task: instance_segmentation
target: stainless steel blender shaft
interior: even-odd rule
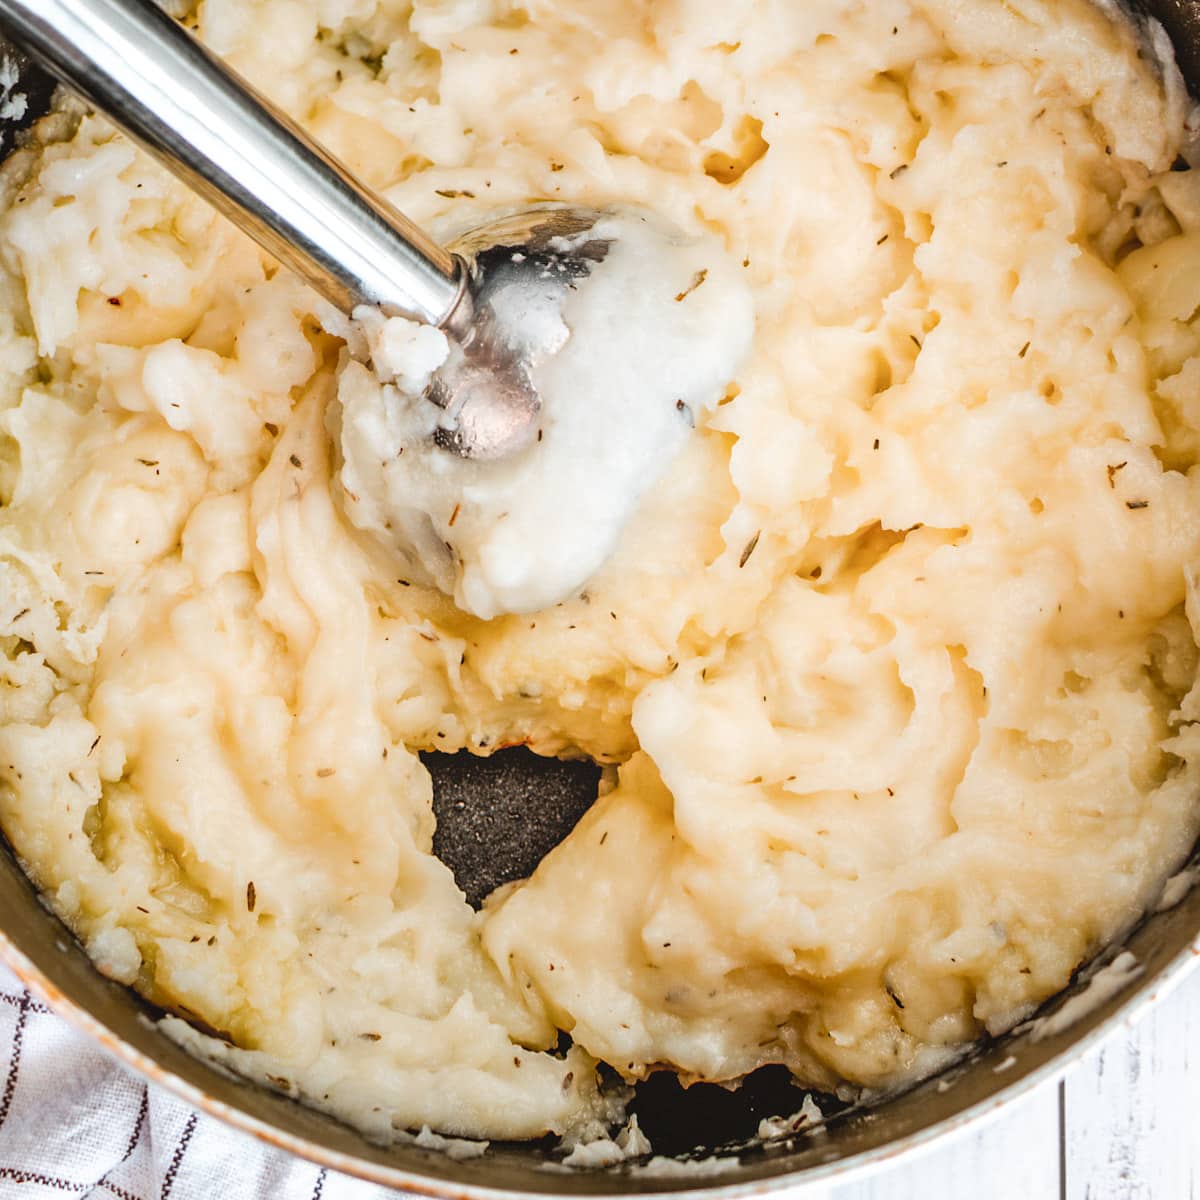
[[[282,262],[345,312],[364,303],[432,325],[442,325],[453,312],[465,285],[457,260],[379,196],[374,195],[300,129],[149,0],[0,0],[0,23],[14,39]]]

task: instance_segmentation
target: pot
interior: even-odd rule
[[[780,1067],[755,1072],[737,1092],[701,1084],[685,1091],[665,1073],[640,1084],[633,1107],[657,1152],[674,1158],[664,1171],[647,1171],[631,1166],[568,1172],[560,1166],[551,1139],[529,1144],[493,1143],[480,1158],[461,1160],[413,1144],[377,1147],[351,1128],[277,1093],[217,1070],[182,1050],[157,1029],[161,1012],[130,989],[101,975],[64,925],[47,910],[5,841],[0,847],[0,953],[31,989],[130,1068],[208,1113],[283,1149],[330,1168],[403,1190],[445,1198],[515,1195],[619,1195],[712,1190],[729,1196],[844,1178],[973,1125],[1065,1069],[1114,1029],[1133,1020],[1181,980],[1200,954],[1200,888],[1187,886],[1200,872],[1200,844],[1159,908],[1146,916],[1124,940],[1081,969],[1068,988],[1010,1034],[982,1042],[964,1059],[906,1092],[837,1111],[820,1128],[764,1141],[756,1136],[760,1118],[795,1112],[803,1096]],[[461,756],[435,756],[435,803],[444,852],[466,892],[478,896],[508,878],[520,878],[578,819],[583,793],[594,795],[594,777],[510,751],[485,772]],[[1170,35],[1189,88],[1200,94],[1200,0],[1137,0],[1135,14],[1157,17]],[[476,821],[481,807],[454,802],[490,786],[500,794],[538,794],[539,815],[514,812],[507,828],[482,835]],[[28,111],[18,124],[27,125],[47,109],[52,81],[17,55]],[[10,149],[15,128],[7,125],[0,147]]]

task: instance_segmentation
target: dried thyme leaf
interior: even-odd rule
[[[676,302],[681,302],[705,282],[708,274],[708,268],[703,268],[694,275],[689,285],[674,297]]]

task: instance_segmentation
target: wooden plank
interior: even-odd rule
[[[1090,1053],[1066,1079],[1064,1114],[1066,1158],[1064,1200],[1180,1200],[1200,1193],[1200,972],[1194,972],[1132,1028]]]
[[[828,1200],[963,1200],[1060,1200],[1060,1097],[1057,1083],[1039,1086],[1032,1094],[1010,1104],[976,1132],[966,1131],[862,1180],[831,1187]],[[1162,1200],[1174,1194],[1161,1193]]]

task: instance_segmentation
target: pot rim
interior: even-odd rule
[[[1130,978],[1120,989],[1114,1009],[1040,1065],[1002,1085],[996,1093],[969,1103],[957,1112],[879,1146],[851,1153],[828,1162],[780,1170],[777,1174],[741,1182],[723,1182],[719,1175],[706,1181],[667,1177],[656,1179],[657,1190],[679,1196],[731,1200],[775,1193],[783,1189],[849,1181],[930,1149],[935,1142],[965,1133],[968,1127],[987,1123],[1037,1088],[1061,1076],[1091,1050],[1123,1026],[1130,1029],[1145,1012],[1178,986],[1200,961],[1200,930],[1158,971]],[[149,1083],[160,1086],[187,1104],[264,1143],[322,1167],[373,1183],[440,1200],[517,1200],[531,1194],[509,1188],[438,1179],[410,1168],[389,1166],[327,1147],[255,1116],[242,1107],[219,1100],[160,1064],[153,1056],[132,1045],[50,980],[0,927],[0,959],[59,1016]],[[613,1187],[590,1191],[591,1195],[619,1197],[646,1193],[646,1188],[621,1188],[620,1181],[629,1176],[592,1174],[592,1180],[611,1179]],[[578,1193],[567,1187],[538,1192],[549,1200],[574,1200]],[[1109,945],[1092,962],[1110,961],[1119,946]]]

